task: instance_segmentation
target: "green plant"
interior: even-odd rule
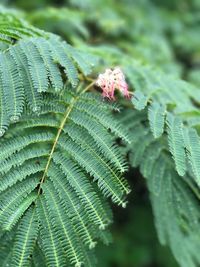
[[[7,36],[2,41],[7,43],[8,38],[12,39],[7,48],[1,52],[1,135],[5,134],[1,141],[1,209],[0,213],[1,229],[1,238],[3,243],[2,252],[6,257],[1,257],[1,266],[8,264],[15,266],[27,266],[30,261],[30,257],[38,248],[45,257],[41,264],[51,266],[64,266],[68,263],[79,267],[83,262],[87,266],[94,266],[94,261],[91,249],[95,247],[97,239],[107,240],[105,229],[113,219],[105,198],[109,197],[117,204],[125,206],[125,196],[129,191],[129,187],[121,175],[127,168],[119,148],[114,143],[116,136],[128,141],[128,136],[113,117],[111,112],[115,107],[102,102],[98,97],[87,92],[93,83],[87,86],[87,81],[79,82],[78,88],[78,71],[73,62],[76,61],[84,76],[92,70],[86,53],[82,57],[80,52],[57,38],[48,34],[44,37],[29,37],[32,27],[26,37],[17,34],[25,30],[24,23],[18,24],[14,35],[12,27],[16,23],[12,19],[10,29],[2,30],[2,34]],[[32,257],[33,264],[37,263],[37,255]],[[2,20],[8,23],[7,18],[4,14]],[[16,230],[15,238],[11,238]],[[95,108],[100,102],[101,106]]]
[[[171,13],[169,9],[173,3],[154,5],[153,1],[135,1],[134,21],[130,1],[88,1],[83,6],[77,1],[70,1],[70,9],[50,8],[34,12],[26,18],[41,28],[58,32],[75,46],[72,46],[57,35],[44,31],[32,26],[24,20],[25,15],[18,11],[2,8],[0,15],[0,146],[1,150],[0,159],[0,228],[1,266],[60,266],[79,266],[94,267],[96,263],[94,248],[97,242],[109,243],[110,235],[107,229],[113,219],[108,199],[125,208],[127,202],[126,197],[131,190],[123,176],[130,166],[139,169],[146,181],[149,192],[160,243],[169,246],[175,258],[181,267],[197,267],[200,263],[199,250],[200,246],[199,229],[200,211],[199,207],[200,193],[199,189],[200,179],[199,101],[200,97],[198,81],[193,74],[195,70],[187,71],[188,65],[180,62],[187,52],[187,62],[198,62],[199,54],[195,36],[189,25],[197,27],[196,19],[190,16],[182,17]],[[117,95],[119,105],[105,100],[99,94],[96,79],[99,73],[106,67],[113,68],[118,65],[122,68],[128,82],[131,99],[125,99]],[[186,29],[192,41],[187,47],[182,45],[184,40],[178,38],[178,33]],[[185,72],[195,84],[183,80]],[[185,4],[184,8],[192,15],[192,6]],[[178,14],[180,6],[174,4]],[[64,22],[68,23],[69,27],[63,27]],[[84,11],[90,7],[90,14]],[[179,60],[174,60],[175,54]]]

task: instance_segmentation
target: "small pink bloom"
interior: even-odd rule
[[[128,86],[125,80],[125,77],[122,71],[119,67],[115,67],[112,71],[112,69],[106,69],[104,73],[103,74],[99,74],[96,84],[98,86],[103,90],[102,95],[104,97],[106,97],[110,99],[115,99],[114,95],[115,89],[120,91],[125,97],[129,98],[130,96],[128,89]]]

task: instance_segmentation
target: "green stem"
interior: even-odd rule
[[[80,95],[81,95],[87,91],[94,85],[95,81],[94,81],[88,85],[83,91],[81,91],[79,95],[73,98],[72,99],[69,104],[64,115],[64,116],[63,120],[62,120],[57,133],[54,141],[53,144],[52,148],[50,152],[46,166],[42,177],[40,181],[40,183],[38,191],[38,195],[40,195],[42,186],[43,182],[44,183],[47,176],[48,170],[50,166],[52,160],[53,154],[55,150],[60,136],[62,132],[66,122],[69,117],[70,114],[75,104],[78,100]]]

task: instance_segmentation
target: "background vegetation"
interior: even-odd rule
[[[96,71],[102,71],[105,67],[120,64],[122,56],[124,61],[129,61],[129,55],[143,64],[191,82],[196,86],[200,86],[200,1],[196,0],[118,0],[40,0],[31,1],[23,0],[4,0],[3,5],[19,9],[18,13],[36,27],[61,35],[66,41],[84,51],[92,52],[104,59]],[[115,222],[111,230],[113,234],[113,243],[107,247],[101,246],[97,247],[98,267],[174,267],[178,266],[168,249],[160,246],[158,241],[149,199],[149,194],[143,178],[138,170],[130,168],[127,178],[134,191],[129,196],[129,204],[127,209],[113,207]]]

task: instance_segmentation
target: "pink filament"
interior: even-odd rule
[[[106,69],[106,70],[103,74],[99,74],[96,84],[103,90],[102,95],[104,97],[106,97],[113,100],[115,99],[114,94],[115,90],[119,90],[125,97],[129,98],[130,96],[128,89],[128,86],[125,80],[125,77],[122,71],[119,67],[115,67],[112,71],[112,69]]]

